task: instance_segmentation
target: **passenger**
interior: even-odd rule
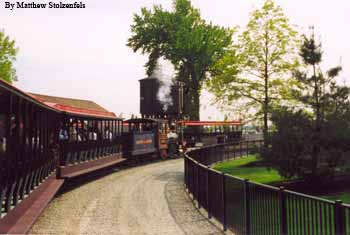
[[[88,139],[88,122],[86,120],[82,122],[84,123],[84,124],[82,128],[81,129],[81,133],[82,139],[83,141],[87,141]]]
[[[40,137],[40,132],[38,129],[36,132],[36,138],[34,135],[32,138],[32,146],[33,150],[35,148],[39,149],[40,140],[39,135]]]
[[[83,140],[81,133],[77,131],[77,141],[80,142]]]
[[[68,139],[68,135],[67,130],[60,129],[59,136],[59,140],[67,140]]]
[[[105,139],[109,139],[107,140],[112,141],[113,137],[113,134],[110,130],[109,126],[107,126],[105,132]]]
[[[88,139],[92,141],[96,141],[97,139],[97,133],[93,130],[94,129],[90,127],[89,130]]]
[[[68,140],[68,133],[66,129],[64,129],[62,122],[60,125],[59,136],[59,140]]]
[[[50,157],[51,159],[55,159],[56,162],[59,161],[59,152],[60,154],[59,144],[55,141],[54,134],[52,133],[50,134],[49,143],[49,151]]]
[[[6,138],[2,136],[1,138],[0,136],[0,156],[6,153]]]
[[[83,131],[81,127],[82,127],[81,121],[79,119],[76,127],[77,139],[78,143],[79,142],[83,141]]]
[[[76,125],[72,125],[74,126],[70,128],[70,142],[74,142],[78,141],[78,133],[76,127]]]

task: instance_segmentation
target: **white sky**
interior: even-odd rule
[[[0,0],[0,29],[4,29],[6,34],[16,40],[17,45],[20,49],[16,65],[19,81],[14,84],[25,91],[52,95],[93,100],[117,114],[123,113],[127,115],[134,113],[139,113],[139,85],[138,80],[145,77],[144,65],[147,57],[136,53],[126,46],[127,39],[130,35],[130,27],[133,17],[133,13],[139,13],[142,6],[149,7],[153,4],[160,4],[167,8],[172,5],[172,0],[85,0],[86,9],[16,9],[12,11],[4,8],[4,0]],[[285,14],[290,18],[291,22],[299,26],[301,32],[308,32],[309,25],[315,25],[317,32],[321,37],[324,51],[324,63],[326,67],[337,65],[341,58],[343,69],[340,80],[346,80],[350,85],[350,32],[348,28],[350,24],[350,0],[335,0],[331,1],[321,0],[277,0],[276,2],[283,7]],[[200,9],[203,18],[216,24],[228,27],[239,25],[244,27],[249,18],[249,14],[253,8],[261,6],[264,0],[192,0],[194,6]],[[218,119],[223,116],[212,107],[202,108],[201,119]],[[203,107],[208,101],[207,93],[202,101]],[[48,3],[44,0],[33,0],[37,3]]]

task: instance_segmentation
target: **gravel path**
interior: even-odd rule
[[[79,188],[74,181],[66,187],[65,191],[53,200],[33,227],[30,233],[37,234],[118,234],[122,235],[165,234],[221,234],[220,230],[199,213],[184,191],[183,182],[183,159],[155,163],[143,166],[113,172],[102,176],[89,179],[82,182],[78,178]]]

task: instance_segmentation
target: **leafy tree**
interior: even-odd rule
[[[189,108],[189,113],[191,120],[199,120],[200,98],[200,93],[203,82],[212,71],[213,66],[224,54],[225,50],[232,42],[232,31],[216,25],[206,23],[201,17],[198,9],[194,8],[189,0],[174,0],[173,11],[166,11],[160,6],[155,6],[150,10],[142,7],[140,15],[134,14],[134,23],[131,27],[132,35],[129,39],[127,45],[132,48],[135,52],[140,50],[144,54],[148,54],[149,58],[146,66],[149,77],[153,73],[158,59],[163,57],[174,65],[179,79],[185,82],[188,89],[190,110]]]
[[[263,118],[263,128],[265,135],[268,131],[268,123],[271,106],[278,101],[288,98],[288,88],[297,84],[292,79],[291,70],[298,66],[298,42],[297,33],[283,13],[282,8],[278,6],[271,0],[267,0],[261,9],[254,10],[246,27],[238,39],[238,44],[232,47],[216,65],[216,74],[208,83],[209,90],[215,94],[217,99],[223,101],[227,105],[231,105],[237,103],[241,105],[244,101],[244,108],[251,112],[255,110],[255,114]]]
[[[18,53],[18,48],[15,47],[15,42],[14,40],[10,40],[9,36],[6,36],[4,30],[0,31],[0,79],[10,83],[16,80],[17,78],[15,69],[13,63],[16,59],[17,51]]]
[[[272,120],[276,130],[272,135],[269,144],[270,148],[265,150],[263,157],[270,161],[274,167],[278,169],[281,174],[287,178],[300,177],[313,182],[322,178],[331,177],[350,148],[348,144],[350,140],[350,103],[348,99],[350,94],[349,87],[337,85],[335,80],[342,68],[338,66],[331,69],[324,74],[321,70],[319,65],[322,58],[321,45],[316,43],[313,34],[310,38],[304,37],[304,41],[301,48],[300,54],[306,67],[305,71],[297,71],[295,74],[303,89],[293,92],[295,99],[302,103],[304,108],[303,110],[281,109],[274,112],[272,116]]]

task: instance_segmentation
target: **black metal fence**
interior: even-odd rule
[[[335,202],[287,190],[253,182],[228,175],[209,168],[213,163],[230,159],[240,156],[243,157],[248,153],[257,147],[261,146],[261,142],[254,141],[211,146],[189,151],[185,157],[185,183],[188,191],[198,203],[198,207],[203,207],[208,213],[209,218],[213,217],[222,223],[224,230],[228,229],[237,234],[265,234],[269,235],[278,234],[304,234],[327,235],[350,234],[350,206],[344,204],[340,201]]]

